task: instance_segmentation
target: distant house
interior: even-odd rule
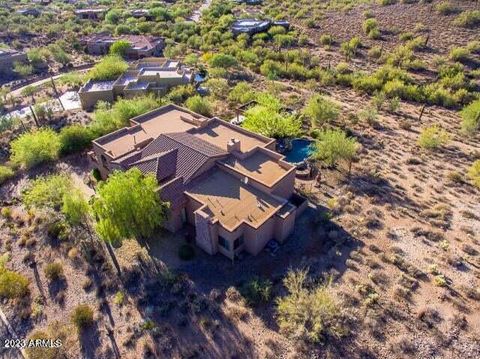
[[[169,215],[163,226],[174,233],[189,223],[194,229],[196,244],[210,254],[220,253],[233,259],[243,250],[255,256],[273,239],[283,243],[293,231],[295,222],[305,205],[294,193],[296,168],[285,161],[283,156],[275,152],[275,140],[256,134],[215,117],[208,118],[171,104],[132,119],[131,125],[94,140],[93,149],[88,155],[105,179],[114,170],[127,170],[135,167],[145,174],[152,174],[158,180],[160,199],[170,203]]]
[[[97,34],[84,38],[81,42],[86,48],[87,53],[94,55],[104,55],[108,53],[111,45],[118,40],[125,40],[129,42],[132,47],[127,51],[126,56],[130,58],[136,59],[155,56],[161,56],[164,46],[164,39],[160,37],[147,36],[143,35],[127,35],[115,37],[108,34]]]
[[[16,62],[27,62],[27,57],[25,53],[17,51],[12,49],[6,48],[0,48],[0,75],[11,75],[13,72],[13,67]]]
[[[92,110],[99,101],[113,102],[116,97],[120,96],[129,98],[153,92],[153,93],[162,94],[166,93],[168,89],[175,86],[188,84],[193,81],[193,71],[177,61],[154,58],[140,60],[136,65],[132,66],[123,74],[117,79],[113,81],[88,81],[79,91],[79,96],[83,110]]]
[[[109,9],[107,8],[84,8],[86,9],[81,9],[75,10],[75,14],[78,18],[82,19],[97,20],[103,20],[105,16]]]
[[[18,14],[25,16],[31,16],[36,17],[40,16],[41,13],[40,10],[39,10],[35,8],[22,8],[24,9],[19,9],[15,12]]]
[[[277,21],[264,20],[252,19],[240,19],[233,22],[231,29],[234,35],[244,34],[243,33],[251,35],[267,31],[271,26],[280,26],[284,27],[288,29],[290,25],[288,21],[283,20]]]
[[[248,5],[258,5],[263,4],[263,0],[235,0],[235,2],[240,4],[243,3],[247,4]]]
[[[41,5],[47,5],[51,3],[51,0],[32,0],[33,3]]]
[[[132,17],[137,18],[144,18],[148,20],[152,20],[153,18],[153,17],[148,9],[135,9],[130,12],[130,13]]]

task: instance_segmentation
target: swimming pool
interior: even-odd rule
[[[285,152],[285,161],[292,163],[299,163],[303,161],[312,155],[313,151],[312,144],[314,143],[310,140],[306,139],[295,139],[291,141],[291,149]]]

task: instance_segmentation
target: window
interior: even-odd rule
[[[230,249],[230,244],[226,239],[221,236],[218,236],[218,241],[219,245],[229,251]]]
[[[234,250],[235,250],[241,246],[242,244],[243,246],[244,240],[243,235],[235,239],[234,244]]]

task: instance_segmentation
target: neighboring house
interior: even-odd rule
[[[125,170],[136,167],[145,174],[152,174],[158,179],[160,198],[170,204],[169,215],[164,225],[169,231],[176,232],[188,223],[195,228],[196,244],[210,254],[221,253],[232,259],[242,250],[254,255],[258,254],[272,238],[282,243],[292,233],[296,219],[307,202],[298,208],[290,200],[299,198],[294,193],[295,167],[283,160],[283,156],[274,151],[275,140],[251,132],[217,118],[207,118],[175,105],[171,104],[132,119],[131,125],[94,140],[93,149],[88,155],[105,179],[113,170]]]
[[[137,18],[144,18],[147,20],[152,20],[154,17],[151,15],[149,10],[147,9],[135,9],[130,12],[130,13],[132,17]]]
[[[94,55],[104,55],[108,53],[112,44],[119,40],[124,40],[130,42],[131,48],[127,51],[126,56],[130,58],[136,59],[155,56],[161,56],[164,46],[164,39],[160,37],[147,36],[143,35],[127,35],[115,37],[108,34],[96,34],[84,38],[81,40],[81,44],[86,47],[87,53]]]
[[[105,16],[109,9],[107,8],[87,8],[85,9],[81,9],[75,10],[75,14],[78,18],[82,19],[97,20],[103,20]]]
[[[41,13],[40,10],[39,10],[35,8],[22,8],[24,9],[19,9],[15,12],[18,14],[25,16],[31,16],[36,17],[40,16]]]
[[[240,4],[243,3],[247,4],[248,5],[258,5],[263,4],[263,0],[235,0],[235,2]]]
[[[79,95],[83,110],[92,110],[98,101],[102,101],[113,102],[118,95],[126,98],[130,98],[152,92],[159,94],[165,94],[171,87],[188,84],[193,81],[193,71],[177,61],[155,58],[147,58],[141,60],[131,67],[117,79],[113,81],[88,81],[79,91]]]
[[[27,57],[25,53],[17,51],[12,49],[6,48],[0,48],[0,75],[10,75],[13,71],[13,67],[16,62],[27,62]]]
[[[231,29],[234,35],[238,35],[244,33],[251,35],[258,33],[267,31],[271,26],[280,26],[284,27],[288,30],[290,26],[289,22],[285,20],[273,21],[268,20],[248,19],[240,19],[233,22]]]

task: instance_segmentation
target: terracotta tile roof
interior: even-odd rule
[[[153,141],[142,150],[142,158],[149,157],[156,154],[163,153],[168,151],[177,150],[176,154],[175,177],[182,177],[185,184],[191,180],[200,169],[212,158],[219,158],[228,154],[221,149],[188,133],[170,133],[168,134],[163,134]],[[170,162],[173,159],[167,158]],[[169,162],[169,166],[173,165]],[[162,171],[161,167],[158,171]]]

